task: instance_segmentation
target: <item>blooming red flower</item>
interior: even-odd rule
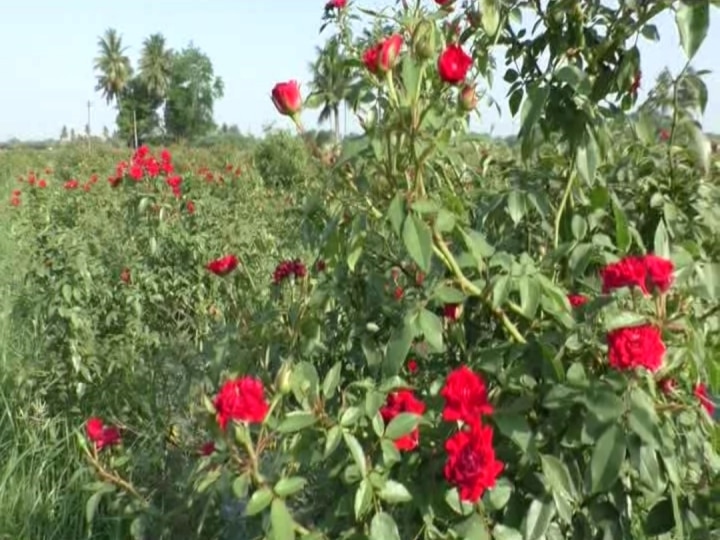
[[[662,293],[667,292],[672,284],[673,280],[674,264],[669,260],[652,254],[648,254],[643,259],[647,273],[647,280],[651,288],[657,289]]]
[[[394,299],[399,301],[400,300],[404,297],[404,289],[400,286],[396,286],[393,292]]]
[[[491,427],[482,425],[478,422],[474,422],[469,427],[458,432],[446,441],[445,448],[447,455],[447,460],[444,467],[444,475],[446,480],[458,489],[461,500],[472,503],[478,501],[486,490],[494,487],[497,478],[504,468],[504,464],[496,459],[492,441],[493,431]]]
[[[299,113],[302,107],[302,99],[298,84],[294,79],[286,82],[282,82],[275,85],[272,91],[271,98],[276,108],[280,114],[293,117]]]
[[[195,205],[193,201],[191,200],[190,200],[186,202],[186,209],[189,214],[194,214],[195,212]]]
[[[380,408],[380,413],[386,425],[394,418],[402,413],[410,413],[418,415],[422,415],[425,411],[425,404],[414,396],[413,391],[407,390],[399,390],[388,395],[384,406]],[[413,431],[395,440],[394,443],[397,449],[403,451],[410,451],[417,447],[419,443],[419,431],[416,427]]]
[[[248,376],[229,380],[224,383],[214,401],[219,426],[224,430],[230,420],[252,423],[262,423],[269,411],[269,406],[264,397],[264,388],[261,380]]]
[[[121,440],[120,434],[118,428],[111,426],[106,426],[100,418],[92,417],[86,421],[86,432],[89,440],[94,443],[96,449],[99,451],[106,447],[114,446],[119,444]]]
[[[293,260],[284,260],[279,263],[273,273],[273,281],[276,285],[291,277],[295,277],[297,279],[303,279],[307,274],[307,267],[298,259]]]
[[[472,64],[472,59],[458,44],[451,44],[442,52],[438,59],[438,72],[442,80],[449,84],[458,84],[464,81]]]
[[[603,293],[607,293],[615,289],[626,287],[638,287],[644,294],[648,294],[646,283],[647,269],[641,257],[630,256],[624,258],[617,262],[606,265],[601,271],[602,287]]]
[[[589,301],[588,297],[581,294],[568,294],[567,298],[572,307],[576,308],[581,306],[585,304]]]
[[[75,189],[79,186],[79,182],[78,181],[74,179],[70,179],[64,183],[64,188],[70,190]]]
[[[363,57],[363,62],[367,69],[373,73],[384,72],[391,70],[396,65],[400,49],[403,43],[402,35],[396,34],[381,41],[364,52]]]
[[[453,3],[455,1],[453,0],[435,0],[436,4],[440,5],[441,6],[447,6]]]
[[[133,180],[138,181],[142,180],[144,172],[143,169],[142,165],[138,163],[133,163],[133,164],[130,168],[130,175]]]
[[[46,188],[47,186],[46,180],[42,179],[40,179],[37,184],[37,187],[40,188]]]
[[[468,424],[480,421],[480,416],[493,413],[493,409],[487,398],[487,391],[485,382],[480,375],[474,372],[466,366],[461,366],[450,373],[447,378],[440,394],[444,398],[445,403],[442,413],[443,421],[462,421]]]
[[[661,141],[665,142],[669,140],[670,138],[670,134],[669,130],[665,129],[661,129],[659,135]]]
[[[209,262],[206,266],[206,269],[218,276],[224,276],[228,274],[236,268],[237,268],[239,261],[235,255],[227,255]]]
[[[619,328],[608,333],[609,362],[612,367],[619,370],[630,370],[642,367],[652,372],[656,371],[661,367],[666,349],[659,329],[652,325],[643,325],[639,326]]]
[[[331,0],[326,3],[325,8],[327,10],[338,9],[344,9],[347,5],[347,0]]]
[[[18,197],[11,197],[10,202],[11,205],[15,207],[20,206],[21,202],[21,199]]]
[[[706,384],[702,383],[699,383],[695,385],[693,392],[695,396],[699,401],[702,406],[707,412],[713,418],[715,411],[715,405],[709,396],[708,391]]]

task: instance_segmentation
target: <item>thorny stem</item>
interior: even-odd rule
[[[149,506],[148,501],[128,482],[119,476],[106,470],[98,460],[94,452],[90,452],[86,447],[85,450],[86,456],[101,479],[115,485],[127,493],[139,500],[145,507]]]
[[[433,231],[433,237],[434,245],[440,253],[443,260],[454,275],[461,288],[475,296],[480,297],[493,314],[501,323],[509,334],[514,338],[516,342],[523,344],[528,343],[513,322],[507,316],[501,308],[494,307],[484,295],[481,289],[474,284],[465,276],[454,257],[450,252],[446,243],[437,231]]]

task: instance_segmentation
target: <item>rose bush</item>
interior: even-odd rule
[[[539,35],[527,39],[516,23],[521,8],[484,0],[481,14],[459,2],[438,2],[438,11],[402,1],[384,21],[390,25],[365,39],[352,38],[353,3],[329,2],[325,18],[337,24],[353,77],[348,96],[366,135],[331,164],[317,163],[319,183],[301,180],[303,253],[278,254],[263,272],[252,267],[270,243],[243,251],[222,228],[240,220],[225,203],[214,216],[187,178],[177,182],[167,160],[143,151],[104,187],[124,192],[106,205],[109,218],[133,244],[112,251],[91,240],[84,253],[104,253],[88,281],[83,259],[70,263],[52,236],[38,235],[36,254],[79,271],[51,271],[38,282],[65,311],[38,304],[63,361],[76,362],[73,347],[88,347],[81,360],[113,349],[96,335],[132,335],[139,328],[163,329],[162,336],[142,332],[122,349],[125,374],[142,365],[135,392],[148,391],[148,380],[170,379],[155,389],[182,403],[178,408],[137,399],[138,409],[122,406],[130,382],[115,390],[104,364],[84,361],[62,389],[71,394],[78,382],[102,397],[116,420],[110,426],[93,416],[77,437],[94,481],[86,509],[90,522],[100,513],[122,516],[123,532],[142,538],[174,537],[188,530],[212,537],[231,533],[240,538],[498,539],[712,537],[720,520],[720,457],[711,388],[718,384],[718,242],[706,233],[720,226],[710,210],[720,199],[717,188],[691,196],[676,181],[697,186],[709,172],[692,116],[675,109],[666,147],[649,146],[644,115],[623,131],[603,101],[628,108],[636,97],[640,55],[631,42],[667,4],[627,7],[522,4],[539,19]],[[473,167],[463,152],[469,111],[492,73],[492,46],[505,46],[511,110],[521,111],[520,158],[479,148]],[[69,189],[66,198],[44,202],[66,242],[83,226],[83,193]],[[168,358],[192,341],[197,345],[185,359],[201,373],[167,374],[139,357]],[[164,446],[147,435],[150,425],[165,422],[159,413],[179,409],[187,416]],[[120,298],[152,315],[129,314],[120,332],[110,328],[105,311]],[[678,23],[686,50],[703,35],[702,18],[682,10]],[[272,102],[302,130],[296,96],[276,91]],[[274,182],[270,145],[257,154],[265,183]],[[217,318],[196,308],[207,303],[221,313]],[[142,283],[136,304],[123,297]],[[178,331],[186,320],[192,325],[187,339]],[[76,307],[96,304],[92,317]],[[611,135],[628,143],[612,148]]]

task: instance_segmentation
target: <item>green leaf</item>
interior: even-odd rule
[[[565,464],[558,458],[552,455],[541,455],[541,465],[543,474],[547,481],[552,491],[559,494],[567,499],[575,502],[578,496],[577,490],[574,484],[569,470]]]
[[[360,519],[366,512],[372,502],[372,497],[373,493],[372,486],[367,478],[364,478],[359,484],[355,494],[354,503],[354,511],[356,519]]]
[[[385,432],[385,437],[390,440],[396,440],[412,432],[418,426],[422,416],[412,413],[400,413],[391,420],[387,426]]]
[[[340,441],[342,437],[342,430],[340,426],[336,425],[328,430],[326,437],[324,452],[324,459],[330,456],[338,446]]]
[[[630,246],[630,235],[628,221],[624,211],[616,196],[613,193],[612,200],[612,206],[615,225],[615,236],[616,244],[620,252],[625,253]]]
[[[315,415],[311,412],[301,411],[295,411],[288,413],[276,429],[281,433],[289,433],[296,432],[311,426],[316,423],[317,419]]]
[[[550,525],[555,514],[555,506],[549,496],[542,499],[535,499],[531,502],[526,515],[524,528],[525,532],[524,536],[524,540],[539,540],[544,537],[547,530]]]
[[[280,499],[276,499],[272,501],[270,519],[273,536],[273,540],[295,540],[294,521],[284,501]]]
[[[540,83],[535,82],[528,87],[526,99],[521,108],[521,126],[519,134],[521,138],[525,138],[530,135],[532,129],[543,113],[549,94],[549,86],[540,86]]]
[[[594,138],[588,135],[586,139],[578,147],[576,153],[576,167],[580,176],[589,187],[593,185],[598,163],[598,149],[596,144]]]
[[[443,328],[441,319],[434,313],[424,308],[420,313],[418,322],[425,339],[433,350],[433,352],[440,353],[444,351],[443,334]]]
[[[515,443],[523,453],[527,453],[530,449],[533,435],[532,431],[526,419],[523,415],[503,412],[496,412],[492,417],[493,422],[497,425],[499,431]]]
[[[396,375],[401,371],[411,347],[415,334],[414,330],[409,322],[405,321],[402,326],[394,329],[389,341],[387,345],[383,371],[388,376]]]
[[[90,525],[93,521],[96,512],[102,497],[115,491],[114,485],[110,484],[103,484],[100,488],[91,495],[86,502],[85,511],[86,522]]]
[[[435,299],[444,304],[459,304],[464,302],[466,298],[464,293],[457,289],[442,284],[433,290],[432,294],[432,298]]]
[[[372,519],[370,527],[370,540],[401,540],[398,528],[392,516],[384,512],[378,512]]]
[[[277,495],[284,498],[292,495],[302,490],[307,483],[307,479],[297,476],[292,477],[282,478],[275,484],[274,490]]]
[[[609,491],[618,478],[624,461],[627,449],[625,436],[621,429],[618,425],[611,424],[603,433],[598,440],[592,454],[590,466],[590,486],[592,493],[598,493]]]
[[[341,370],[342,366],[340,362],[337,362],[328,372],[323,382],[322,388],[323,394],[326,399],[331,398],[334,394],[339,384],[340,380]]]
[[[524,194],[513,189],[507,196],[507,208],[510,218],[516,226],[522,219],[527,211],[527,200]]]
[[[654,537],[670,533],[675,527],[675,521],[671,499],[665,498],[655,504],[648,513],[644,525],[644,531],[649,537]]]
[[[362,408],[355,406],[350,406],[341,413],[340,420],[340,425],[343,427],[349,427],[357,423],[358,420],[362,417],[363,413]]]
[[[351,433],[343,432],[343,439],[350,452],[363,477],[367,477],[367,467],[366,458],[362,447],[357,439]]]
[[[594,386],[590,386],[585,397],[585,404],[589,412],[602,424],[611,422],[616,420],[622,415],[625,410],[625,406],[623,400],[610,389]]]
[[[492,308],[499,308],[507,299],[511,291],[512,282],[510,276],[506,275],[501,275],[496,278],[492,291]]]
[[[618,311],[614,312],[609,312],[606,317],[604,324],[604,329],[608,332],[620,328],[632,327],[644,324],[647,320],[645,316],[631,311]]]
[[[668,235],[662,218],[659,222],[654,235],[653,251],[655,255],[669,259],[670,257],[670,244]]]
[[[495,250],[488,242],[485,236],[481,233],[472,229],[465,229],[460,231],[467,248],[479,267],[483,265],[484,258],[485,259],[492,256]]]
[[[643,442],[653,447],[658,447],[661,443],[661,435],[658,427],[660,422],[655,409],[655,405],[652,398],[643,390],[636,387],[631,390],[630,397],[630,409],[628,417],[628,425],[631,431],[638,435]]]
[[[482,18],[481,22],[483,27],[488,36],[493,37],[495,36],[498,30],[500,22],[500,14],[495,0],[481,0],[481,7]]]
[[[478,514],[472,515],[464,522],[455,527],[455,529],[463,540],[491,540],[490,532],[487,527],[483,519]]]
[[[423,271],[428,272],[430,268],[432,253],[432,237],[430,228],[414,214],[407,217],[404,222],[402,234],[404,244],[408,252],[413,259]]]
[[[388,218],[395,233],[400,237],[403,223],[405,219],[405,200],[402,193],[398,192],[390,203],[388,210]]]
[[[233,495],[238,499],[246,499],[250,484],[250,474],[246,472],[237,477],[233,482],[232,487]]]
[[[248,516],[254,516],[266,509],[273,499],[273,493],[271,489],[267,487],[263,487],[253,493],[245,509],[245,514]]]
[[[689,61],[693,58],[707,36],[709,25],[709,0],[692,0],[686,3],[682,1],[679,8],[676,12],[676,24],[679,31],[681,44],[686,55]]]
[[[524,316],[529,319],[534,319],[541,301],[541,288],[537,281],[531,276],[523,275],[519,281],[519,288],[521,303],[521,308]]]
[[[414,104],[417,93],[420,80],[419,74],[420,72],[420,66],[415,61],[413,55],[404,55],[402,63],[402,74],[403,86],[405,90],[405,102],[409,105]]]
[[[392,480],[387,480],[382,488],[378,493],[378,496],[383,500],[390,503],[400,503],[410,501],[413,497],[409,491],[402,483]]]
[[[523,540],[523,536],[517,529],[513,528],[500,524],[496,524],[493,529],[492,536],[493,540]]]

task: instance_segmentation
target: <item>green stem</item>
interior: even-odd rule
[[[560,236],[560,228],[564,212],[571,196],[575,178],[573,171],[575,163],[575,158],[572,158],[571,167],[568,176],[567,182],[555,217],[554,228],[554,247],[557,248],[559,244]]]
[[[528,343],[513,322],[507,316],[501,308],[492,306],[491,302],[487,299],[482,290],[474,284],[465,276],[456,260],[450,251],[446,243],[435,230],[433,233],[434,249],[440,252],[441,258],[452,272],[463,290],[471,294],[480,298],[486,305],[494,316],[499,320],[506,330],[513,338],[517,342],[523,344]]]

